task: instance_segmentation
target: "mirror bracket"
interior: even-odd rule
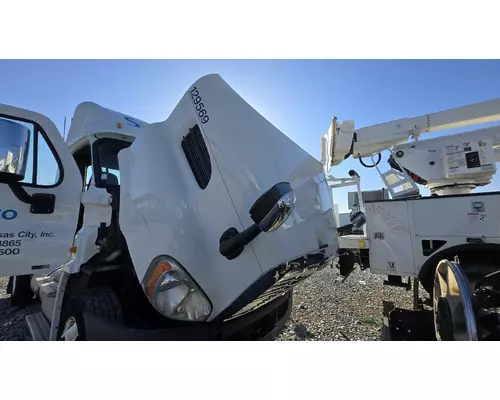
[[[26,204],[30,204],[30,212],[33,214],[51,214],[54,212],[55,204],[55,195],[51,194],[41,193],[34,193],[33,195],[29,195],[25,190],[21,184],[17,182],[12,182],[8,184],[13,193],[18,200]]]
[[[280,227],[288,217],[293,209],[296,200],[294,192],[289,183],[285,182],[280,182],[259,197],[255,202],[250,209],[250,216],[255,223],[240,233],[236,228],[232,227],[223,232],[219,241],[219,252],[225,257],[230,260],[234,259],[240,255],[243,251],[245,246],[255,239],[261,232],[272,232]]]
[[[222,235],[219,242],[220,244],[219,250],[221,254],[227,258],[228,260],[232,260],[239,256],[243,251],[245,246],[253,240],[262,232],[258,225],[254,224],[240,233],[236,228],[232,227],[226,230]]]

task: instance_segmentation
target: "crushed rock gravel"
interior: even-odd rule
[[[329,340],[370,341],[381,340],[383,300],[391,301],[398,307],[413,308],[413,290],[407,290],[383,285],[384,276],[372,274],[369,270],[362,271],[358,268],[342,283],[337,268],[328,268],[318,272],[300,284],[294,289],[293,308],[290,320],[277,336],[276,340]],[[418,295],[423,299],[428,297],[421,287]]]
[[[0,341],[21,341],[32,340],[25,321],[25,316],[37,311],[39,308],[38,304],[34,303],[35,304],[23,307],[10,307],[9,302],[8,295],[6,291],[8,280],[9,278],[0,277]]]

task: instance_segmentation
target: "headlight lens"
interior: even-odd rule
[[[212,310],[212,307],[208,299],[191,277],[184,270],[177,261],[170,257],[166,256],[160,256],[153,261],[147,272],[143,282],[143,287],[146,294],[152,304],[159,312],[167,317],[178,320],[189,321],[205,321],[209,316]]]

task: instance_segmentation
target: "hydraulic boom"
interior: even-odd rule
[[[326,135],[321,138],[321,151],[322,161],[328,171],[333,166],[339,164],[350,156],[360,159],[364,157],[375,156],[374,167],[381,161],[380,151],[390,150],[389,165],[395,170],[407,175],[416,183],[424,185],[434,194],[468,193],[476,187],[488,184],[496,171],[495,163],[500,160],[500,126],[477,130],[420,141],[421,134],[459,128],[500,121],[500,98],[478,103],[410,118],[405,118],[362,128],[355,129],[354,121],[350,120],[339,123],[334,117]]]

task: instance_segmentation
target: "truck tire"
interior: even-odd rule
[[[97,317],[104,318],[115,322],[122,323],[124,318],[122,308],[119,300],[115,292],[110,287],[93,287],[86,290],[77,296],[68,299],[66,304],[63,308],[60,320],[61,321],[58,333],[57,340],[69,340],[86,341],[86,334],[83,316],[83,312],[90,313]],[[72,338],[68,336],[65,338],[61,336],[73,325],[76,325],[77,332],[77,336]]]
[[[32,292],[30,283],[32,275],[22,275],[20,276],[11,276],[8,283],[7,288],[7,293],[10,294],[9,300],[9,304],[11,307],[20,306],[24,306],[32,302],[34,298],[34,293]]]
[[[471,255],[462,254],[458,254],[460,260],[460,264],[465,273],[472,282],[479,276],[484,276],[500,268],[500,262],[491,260],[488,253],[471,252]],[[431,298],[433,297],[433,289],[435,272],[437,267],[437,262],[433,267],[428,269],[425,275],[420,276],[420,282]],[[447,258],[452,261],[452,256]]]

